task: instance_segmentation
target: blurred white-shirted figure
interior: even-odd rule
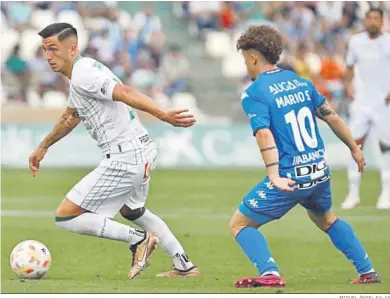
[[[80,56],[78,50],[77,30],[68,23],[56,23],[46,27],[39,34],[42,38],[42,45],[45,52],[45,58],[53,71],[61,73],[69,79],[70,87],[68,106],[57,124],[31,155],[29,161],[33,176],[39,170],[41,162],[49,147],[67,135],[82,121],[89,133],[96,142],[105,157],[97,167],[74,186],[69,192],[56,210],[56,224],[63,229],[81,234],[126,242],[133,254],[133,260],[129,273],[129,278],[134,279],[147,265],[147,260],[159,242],[163,250],[173,258],[174,269],[157,275],[163,277],[186,276],[196,276],[200,274],[198,269],[189,259],[182,246],[163,221],[144,207],[147,197],[151,172],[155,167],[157,152],[156,146],[139,120],[134,108],[144,111],[173,126],[188,127],[195,123],[194,117],[183,110],[164,111],[150,98],[130,87],[123,85],[117,77],[105,66],[96,60]],[[127,219],[132,221],[146,231],[138,230],[111,220],[119,212]]]
[[[372,8],[366,14],[364,22],[365,29],[366,30],[353,36],[349,42],[346,62],[348,69],[346,78],[348,91],[349,95],[354,97],[351,109],[350,127],[357,143],[363,146],[368,134],[375,130],[379,139],[379,143],[382,154],[381,173],[382,190],[377,202],[377,209],[390,209],[390,96],[390,33],[386,33],[382,31],[383,23],[383,11],[377,8]],[[342,204],[342,209],[351,209],[358,205],[360,201],[359,189],[360,187],[360,174],[351,158],[348,168],[349,190],[348,196]],[[352,78],[354,82],[354,88],[352,88]]]

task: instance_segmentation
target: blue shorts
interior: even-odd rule
[[[304,186],[292,192],[284,192],[274,187],[267,176],[263,181],[258,184],[247,194],[239,205],[238,210],[245,216],[262,225],[276,219],[279,219],[283,216],[296,205],[299,204],[311,212],[316,215],[323,215],[330,211],[332,205],[331,196],[330,176],[323,177],[320,181],[313,182],[312,185]]]

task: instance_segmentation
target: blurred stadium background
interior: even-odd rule
[[[247,122],[240,103],[240,94],[249,83],[242,57],[235,49],[235,43],[240,34],[251,24],[269,24],[278,28],[283,34],[286,45],[280,63],[281,67],[289,68],[314,81],[317,87],[343,116],[347,118],[350,99],[344,94],[343,77],[345,69],[344,56],[348,39],[354,33],[362,29],[362,19],[366,10],[371,6],[379,6],[385,10],[385,30],[390,31],[389,11],[390,2],[215,2],[126,2],[106,1],[100,2],[1,2],[1,17],[2,83],[1,87],[3,145],[3,165],[16,166],[25,166],[25,160],[18,156],[26,157],[66,105],[68,86],[67,80],[60,74],[52,73],[42,56],[38,31],[49,23],[64,21],[71,23],[78,29],[81,54],[105,62],[123,82],[138,88],[166,107],[189,108],[197,116],[199,127],[188,131],[179,131],[155,124],[155,119],[141,113],[141,117],[161,147],[160,166],[250,166],[256,158],[260,161],[255,142],[250,137]],[[91,139],[77,137],[85,134],[84,130],[77,130],[68,142],[60,143],[48,157],[47,165],[94,166],[100,156]],[[328,144],[329,159],[332,166],[344,166],[347,150],[325,129],[324,134]],[[77,159],[77,150],[65,150],[71,142],[80,148],[88,148],[90,155]],[[372,146],[368,153],[369,166],[378,163],[376,146]]]
[[[234,278],[255,273],[228,233],[227,222],[243,195],[265,175],[259,153],[240,103],[241,93],[250,82],[241,56],[234,48],[239,35],[251,24],[270,24],[282,31],[286,44],[280,64],[314,81],[318,89],[327,96],[332,105],[347,119],[350,101],[343,86],[344,56],[349,36],[362,29],[362,19],[369,6],[381,6],[385,12],[385,30],[390,32],[390,2],[317,2],[313,1],[297,2],[114,2],[50,2],[1,2],[1,65],[2,261],[2,292],[231,292]],[[33,181],[28,170],[28,156],[51,128],[66,105],[69,84],[61,75],[52,73],[43,58],[38,31],[49,23],[67,21],[78,29],[81,54],[92,57],[108,65],[122,81],[143,91],[167,108],[188,108],[197,116],[198,124],[190,129],[174,129],[142,113],[140,117],[160,148],[159,167],[153,180],[148,207],[165,219],[205,275],[198,281],[181,281],[175,284],[170,281],[149,281],[154,274],[169,267],[169,260],[160,252],[154,257],[153,268],[134,283],[121,283],[126,270],[128,255],[121,244],[70,234],[56,229],[52,217],[56,206],[73,184],[100,161],[101,155],[94,142],[81,125],[62,141],[52,147],[42,163],[42,170]],[[309,223],[302,210],[298,208],[281,221],[263,228],[293,292],[357,292],[346,284],[348,277],[355,277],[352,268],[326,241],[325,236]],[[390,278],[389,259],[388,255],[390,219],[386,211],[377,213],[374,202],[379,194],[378,172],[370,171],[362,177],[362,206],[352,211],[343,211],[338,208],[347,191],[347,180],[344,170],[349,152],[326,127],[321,126],[322,134],[327,145],[328,160],[334,169],[333,188],[336,213],[351,221],[365,244],[384,280]],[[16,243],[26,239],[36,239],[48,245],[55,261],[47,282],[23,284],[14,279],[8,264],[8,255]],[[368,166],[375,168],[379,161],[377,145],[372,141],[366,148]],[[366,290],[383,293],[390,290],[386,284]],[[21,226],[21,217],[30,224]],[[285,252],[286,240],[290,250]],[[176,168],[194,170],[184,172]],[[338,261],[343,266],[334,268]]]

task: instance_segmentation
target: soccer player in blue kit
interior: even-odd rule
[[[230,221],[230,228],[237,242],[258,271],[259,276],[239,279],[235,284],[236,287],[284,287],[285,283],[273,258],[264,237],[257,228],[282,217],[298,203],[306,209],[311,220],[323,231],[327,233],[334,246],[339,250],[351,261],[359,275],[358,279],[351,282],[357,284],[380,283],[379,275],[373,268],[370,258],[349,224],[335,216],[331,209],[331,197],[330,170],[324,158],[324,144],[318,129],[316,116],[326,122],[341,141],[348,146],[360,172],[364,170],[365,162],[361,149],[355,142],[347,125],[328,104],[324,96],[318,93],[311,81],[300,77],[294,72],[281,69],[276,66],[283,49],[282,36],[270,26],[252,26],[237,40],[237,49],[242,51],[248,73],[254,81],[241,96],[242,106],[249,119],[267,170],[269,175],[251,190],[244,198]]]

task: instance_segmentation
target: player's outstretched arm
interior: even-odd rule
[[[267,169],[269,178],[275,186],[283,191],[293,191],[294,189],[292,186],[296,183],[290,179],[286,178],[281,178],[279,175],[279,157],[278,152],[272,132],[267,128],[261,129],[256,132],[256,137],[264,163]]]
[[[326,122],[335,134],[344,144],[348,146],[354,159],[358,165],[359,171],[363,172],[365,164],[364,156],[362,151],[360,147],[356,143],[349,128],[343,120],[332,108],[326,101],[321,106],[316,109],[316,115],[321,119]]]
[[[350,99],[353,98],[354,95],[353,80],[354,75],[354,71],[353,67],[347,67],[347,69],[344,76],[344,84],[347,95]]]
[[[44,157],[49,147],[57,142],[68,134],[79,124],[80,120],[76,115],[76,109],[68,107],[63,113],[57,123],[52,130],[44,139],[39,145],[35,151],[30,155],[29,160],[29,165],[34,177],[40,166],[40,162]]]
[[[347,68],[344,77],[344,84],[347,95],[350,99],[352,99],[354,95],[353,81],[354,73],[354,66],[357,61],[357,55],[355,51],[356,47],[354,43],[355,43],[356,39],[354,37],[349,40],[346,55],[346,61]]]
[[[122,102],[133,108],[146,112],[161,120],[162,121],[167,122],[174,126],[181,127],[189,127],[193,125],[196,121],[193,115],[187,114],[188,110],[184,109],[180,110],[164,111],[154,100],[131,87],[125,85],[117,84],[114,89],[113,94],[113,100]]]
[[[60,118],[52,130],[44,139],[39,146],[41,148],[47,149],[54,144],[70,133],[80,122],[80,120],[77,116],[77,111],[75,108],[67,107],[65,111],[62,114]]]

